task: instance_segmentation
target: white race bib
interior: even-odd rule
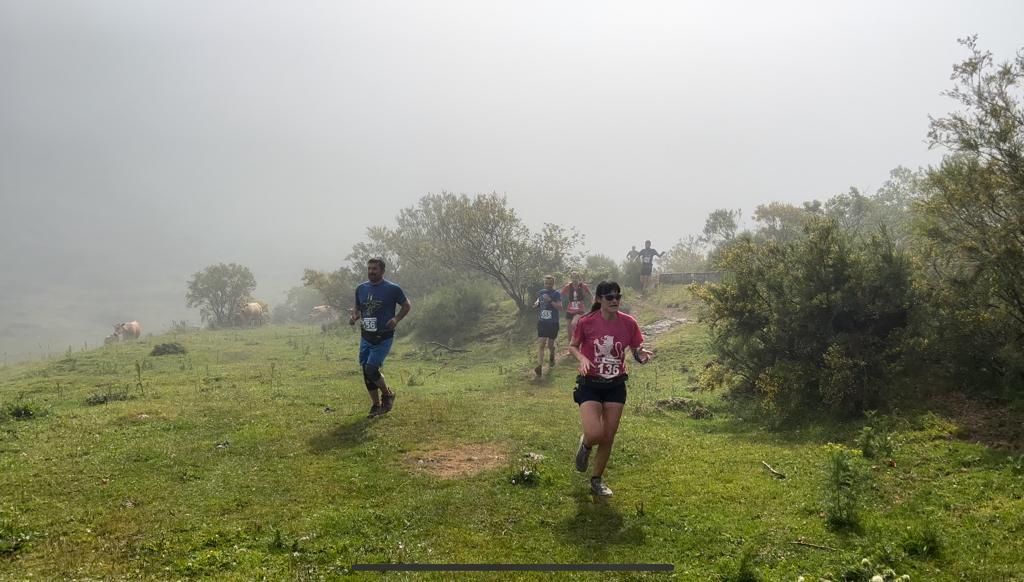
[[[599,359],[597,363],[597,372],[599,376],[609,379],[614,378],[621,375],[621,362],[614,358],[603,357]]]
[[[377,330],[377,317],[364,317],[362,320],[362,326],[365,331],[376,332]]]
[[[546,310],[541,310],[540,314],[540,318],[546,320],[548,320],[552,318],[552,311],[550,310],[544,309]]]
[[[569,305],[569,311],[572,312],[579,312],[581,309],[581,302],[577,301],[571,301]]]

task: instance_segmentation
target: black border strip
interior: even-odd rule
[[[632,572],[671,572],[675,569],[673,564],[419,564],[380,563],[376,564],[353,564],[351,570],[356,571],[375,571],[379,572],[392,571],[465,571],[477,572],[500,571],[609,571]]]

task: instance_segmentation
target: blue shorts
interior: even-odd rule
[[[372,364],[382,368],[385,359],[390,351],[393,343],[393,337],[382,340],[379,344],[373,344],[361,337],[359,352],[359,365]]]

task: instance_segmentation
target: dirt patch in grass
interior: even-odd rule
[[[469,477],[485,471],[505,466],[508,458],[505,447],[492,443],[477,443],[473,444],[458,444],[441,448],[411,452],[406,455],[404,463],[412,471],[426,474],[442,479],[455,479]]]

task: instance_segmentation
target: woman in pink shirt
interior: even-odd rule
[[[626,381],[628,377],[625,358],[626,351],[630,350],[635,360],[643,365],[655,355],[643,347],[643,337],[638,324],[632,316],[619,312],[621,289],[615,281],[601,281],[595,291],[596,300],[589,313],[578,319],[570,344],[570,352],[577,358],[579,374],[573,400],[579,405],[583,429],[575,459],[577,471],[585,472],[588,466],[591,448],[598,445],[591,478],[591,491],[597,496],[609,496],[613,493],[602,481],[603,472],[608,461],[626,399]]]

